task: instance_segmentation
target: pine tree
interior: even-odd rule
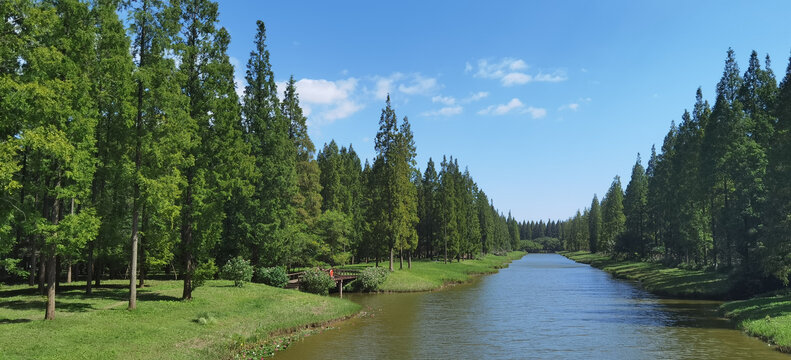
[[[599,202],[595,193],[590,207],[590,211],[588,220],[589,237],[588,235],[589,244],[589,248],[592,253],[598,252],[600,249],[599,245],[601,242],[600,236],[601,232],[601,212]]]
[[[622,235],[625,229],[625,217],[623,211],[623,192],[619,176],[615,176],[611,186],[605,196],[602,202],[602,213],[601,250],[608,252],[612,252],[617,239]]]
[[[648,186],[644,168],[641,164],[640,156],[638,153],[636,162],[633,167],[630,181],[627,186],[625,195],[623,201],[623,205],[625,217],[625,233],[623,237],[624,241],[620,246],[621,250],[631,254],[637,252],[641,257],[645,256],[647,244],[645,238],[645,231],[647,219],[647,188]]]

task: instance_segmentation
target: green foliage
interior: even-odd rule
[[[278,266],[274,267],[260,267],[256,269],[255,276],[255,281],[271,286],[276,287],[283,288],[287,285],[289,280],[288,275],[283,267]]]
[[[520,250],[528,252],[539,252],[544,249],[543,245],[542,244],[532,240],[524,239],[520,241],[519,248]]]
[[[332,289],[335,285],[335,281],[325,272],[315,268],[313,269],[309,269],[305,271],[300,280],[300,291],[322,295],[327,295],[330,289]]]
[[[206,281],[214,278],[218,271],[213,259],[211,259],[206,262],[200,264],[196,267],[192,276],[192,287],[196,288],[204,285]]]
[[[367,267],[361,271],[357,279],[359,282],[359,286],[362,291],[370,292],[371,291],[377,291],[381,284],[383,284],[387,278],[388,274],[390,273],[387,269],[380,267]]]
[[[216,324],[217,320],[213,313],[207,312],[202,312],[197,315],[197,316],[195,320],[198,324],[203,325],[209,325]]]
[[[253,267],[249,261],[245,260],[240,256],[229,260],[222,268],[220,275],[221,278],[227,280],[233,280],[235,286],[240,287],[244,286],[244,283],[250,282],[253,276]]]

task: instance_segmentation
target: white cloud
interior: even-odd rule
[[[577,111],[579,108],[580,104],[578,103],[572,103],[564,105],[563,105],[557,109],[560,111],[562,111],[568,109],[573,111]]]
[[[519,85],[525,84],[533,80],[532,76],[524,73],[514,72],[515,73],[510,73],[502,77],[501,81],[504,86],[508,86]]]
[[[378,100],[383,101],[387,95],[393,93],[395,83],[404,77],[404,75],[400,73],[395,73],[391,75],[386,77],[378,76],[374,77],[375,85],[374,95]]]
[[[518,109],[524,107],[524,105],[518,98],[514,98],[507,103],[508,104],[492,105],[479,111],[478,114],[481,115],[503,115],[508,113],[515,109]]]
[[[314,125],[317,124],[332,123],[336,120],[346,118],[350,116],[363,108],[363,105],[354,100],[354,96],[359,81],[355,78],[351,77],[350,78],[333,81],[324,79],[300,79],[295,84],[302,108],[305,116],[309,117],[309,122]],[[286,86],[286,82],[277,82],[278,92],[278,97],[282,99],[282,94]]]
[[[567,80],[567,75],[563,72],[557,71],[551,74],[539,73],[539,74],[535,76],[534,80],[540,82],[559,82]]]
[[[419,74],[414,74],[408,85],[401,83],[398,88],[400,92],[410,95],[420,94],[421,95],[427,95],[431,93],[440,88],[436,78],[424,77]]]
[[[232,56],[228,58],[234,69],[234,76],[235,90],[239,98],[242,99],[244,96],[245,87],[244,72],[240,62],[237,58]]]
[[[444,107],[438,110],[430,111],[422,113],[421,115],[429,117],[440,116],[451,116],[461,114],[464,109],[460,106],[447,106],[449,107]]]
[[[537,119],[545,117],[547,113],[546,109],[542,108],[536,108],[531,106],[524,110],[524,113],[526,113],[530,114],[533,119]]]
[[[547,113],[546,109],[531,106],[524,109],[525,105],[517,98],[513,98],[506,104],[492,105],[479,111],[478,115],[503,115],[519,110],[519,113],[525,114],[529,114],[533,119],[537,119],[545,117]]]
[[[449,96],[438,96],[440,95],[432,97],[432,102],[435,103],[441,103],[450,106],[455,104],[457,100],[453,97]]]
[[[537,74],[532,75],[525,72],[529,67],[525,61],[521,59],[511,58],[504,58],[498,62],[491,63],[486,59],[477,60],[477,72],[474,73],[474,77],[500,80],[503,86],[507,86],[522,85],[531,82],[557,82],[564,81],[568,79],[564,71],[556,71],[550,74],[540,72]],[[468,61],[465,66],[465,72],[468,73],[472,71],[472,66]]]
[[[484,98],[488,97],[489,93],[488,92],[480,91],[464,99],[463,102],[474,102]]]

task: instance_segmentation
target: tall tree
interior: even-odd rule
[[[623,201],[623,205],[625,217],[625,233],[623,237],[624,241],[621,245],[621,250],[632,254],[636,252],[641,256],[645,256],[647,244],[645,237],[645,231],[647,219],[647,179],[645,175],[645,171],[641,163],[640,156],[638,153],[636,162],[633,167],[630,181],[627,186],[625,195]]]
[[[601,242],[600,238],[601,230],[601,214],[600,205],[596,194],[594,194],[590,209],[588,220],[589,236],[589,247],[590,251],[594,253],[600,250],[599,245]]]
[[[602,202],[602,232],[601,230],[602,245],[601,249],[607,252],[612,252],[616,241],[623,233],[625,229],[625,217],[623,211],[623,192],[619,175],[615,177]]]

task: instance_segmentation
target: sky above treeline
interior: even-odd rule
[[[785,72],[791,48],[791,1],[556,1],[548,2],[526,1],[401,1],[397,2],[271,1],[219,0],[220,22],[232,36],[229,53],[236,68],[238,92],[243,90],[245,66],[253,44],[256,19],[265,21],[272,66],[279,83],[294,75],[302,105],[308,117],[310,135],[318,149],[334,138],[341,146],[352,144],[362,160],[374,158],[373,140],[388,92],[399,119],[407,116],[412,124],[421,172],[431,156],[438,165],[444,155],[454,155],[498,208],[520,220],[565,219],[589,205],[594,193],[603,196],[615,175],[620,175],[625,187],[638,152],[646,164],[653,143],[659,148],[672,120],[678,121],[685,108],[692,108],[696,89],[701,86],[705,98],[713,103],[715,86],[721,75],[727,48],[733,47],[743,73],[751,51],[770,55],[779,81]]]

